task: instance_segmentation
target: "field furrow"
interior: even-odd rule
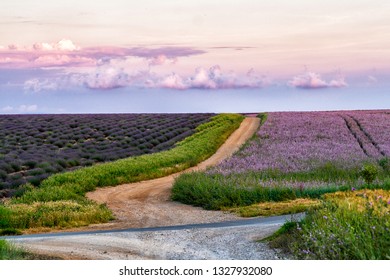
[[[349,130],[359,144],[359,145],[363,151],[367,156],[375,159],[379,158],[385,154],[380,151],[380,150],[377,145],[372,139],[369,134],[364,131],[361,127],[360,123],[354,118],[348,115],[340,115],[345,121],[346,124]]]
[[[355,119],[358,123],[361,129],[371,140],[384,157],[390,157],[390,115],[388,111],[369,111],[364,113],[360,112],[350,112],[349,115]]]

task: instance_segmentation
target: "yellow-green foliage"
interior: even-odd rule
[[[21,197],[12,199],[8,204],[0,207],[0,228],[25,228],[41,226],[75,226],[108,221],[111,217],[107,208],[94,204],[85,198],[85,193],[93,190],[97,187],[110,186],[160,177],[174,173],[195,165],[211,156],[221,146],[231,133],[237,129],[243,119],[242,115],[234,114],[221,114],[212,118],[210,122],[201,125],[197,128],[197,132],[176,145],[173,149],[153,154],[129,158],[79,169],[74,171],[51,176],[42,182],[39,188],[27,190]]]
[[[388,215],[390,214],[390,205],[388,206],[390,202],[390,191],[378,189],[379,190],[364,190],[345,192],[337,192],[332,194],[328,194],[324,195],[325,200],[335,204],[340,208],[343,208],[350,211],[364,212],[367,211],[367,207],[374,214],[379,216]]]
[[[238,214],[243,217],[268,216],[292,214],[306,211],[310,208],[316,206],[320,204],[319,200],[309,199],[304,199],[301,198],[293,200],[278,202],[270,202],[258,203],[248,206],[227,209],[225,209]]]
[[[35,202],[31,204],[14,204],[6,205],[9,212],[8,225],[9,228],[19,228],[64,227],[73,227],[87,225],[92,221],[96,223],[99,222],[104,222],[113,218],[108,209],[102,206],[97,205],[93,203],[82,203],[74,201],[67,201],[42,202]]]

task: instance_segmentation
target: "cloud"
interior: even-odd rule
[[[37,111],[38,109],[38,105],[34,104],[27,105],[23,104],[16,108],[9,105],[0,109],[0,112],[5,113],[33,113]]]
[[[174,73],[167,75],[159,75],[149,70],[133,71],[120,67],[115,63],[108,63],[97,67],[94,71],[83,73],[69,73],[58,77],[41,79],[36,78],[28,80],[23,84],[26,91],[38,92],[48,90],[54,90],[67,88],[81,86],[91,89],[107,90],[124,87],[153,88],[165,88],[181,90],[192,89],[211,89],[215,90],[222,89],[249,88],[261,88],[270,84],[268,77],[257,75],[253,69],[249,70],[246,74],[237,74],[231,71],[225,72],[217,65],[213,66],[208,69],[201,67],[196,68],[194,73],[188,76],[184,76]]]
[[[372,75],[370,75],[367,77],[368,83],[369,84],[374,84],[378,83],[378,78]]]
[[[175,73],[173,73],[161,79],[159,83],[159,86],[163,88],[176,89],[178,89],[183,90],[188,88],[188,85],[187,87],[186,83],[181,76]]]
[[[95,47],[81,48],[68,39],[63,39],[56,43],[36,43],[31,46],[19,46],[15,44],[11,44],[6,48],[0,48],[0,68],[14,69],[33,68],[56,67],[91,67],[96,66],[103,61],[107,61],[120,58],[124,60],[129,57],[139,57],[145,59],[149,64],[149,66],[160,65],[168,62],[175,63],[179,57],[184,57],[206,53],[204,51],[188,47],[169,47],[149,48],[101,47]]]
[[[117,69],[113,67],[100,67],[95,72],[85,76],[84,81],[87,88],[94,89],[111,89],[128,86],[129,82],[129,77],[127,73],[125,73],[123,69]]]
[[[328,84],[328,87],[338,88],[347,87],[348,85],[346,81],[345,82],[345,78],[341,77],[331,80]]]
[[[37,111],[38,107],[37,105],[21,105],[20,107],[19,105],[18,111],[24,113],[29,113]]]
[[[46,90],[56,90],[60,87],[58,78],[56,80],[45,78],[47,79],[41,79],[33,78],[35,79],[30,79],[24,82],[24,90],[27,91],[36,92],[34,93],[40,92]]]
[[[5,106],[7,107],[3,107],[0,111],[6,113],[12,112],[14,109],[12,106]]]
[[[75,45],[71,40],[67,39],[63,39],[56,43],[36,43],[33,45],[33,49],[35,50],[42,51],[76,51],[81,49],[80,47]]]
[[[95,66],[97,62],[93,59],[87,57],[77,56],[71,55],[73,56],[62,54],[54,54],[52,55],[46,55],[40,56],[33,61],[34,65],[37,67],[45,67],[66,66]]]
[[[223,89],[246,88],[261,88],[269,84],[269,82],[265,76],[257,76],[253,69],[249,70],[245,75],[238,75],[233,72],[223,72],[219,65],[215,65],[208,69],[207,70],[201,67],[197,68],[192,76],[184,78],[176,74],[173,74],[163,79],[158,86],[179,89]]]
[[[307,89],[311,89],[332,88],[339,88],[348,86],[348,85],[343,77],[339,77],[328,82],[322,78],[320,74],[313,72],[307,72],[303,74],[296,76],[291,80],[288,83],[289,86],[298,88]]]
[[[178,59],[177,57],[171,58],[170,58],[165,55],[161,54],[156,57],[152,57],[147,59],[148,61],[149,66],[153,66],[166,64],[167,63],[174,64],[176,63]]]
[[[161,47],[157,48],[131,48],[127,49],[126,53],[129,55],[148,58],[155,58],[161,55],[163,55],[171,59],[179,57],[186,57],[190,56],[203,54],[206,53],[205,51],[196,49],[189,47]]]

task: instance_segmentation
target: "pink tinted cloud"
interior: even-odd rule
[[[291,80],[288,83],[289,86],[299,88],[306,89],[310,89],[333,88],[339,88],[348,86],[348,85],[343,77],[339,77],[332,80],[328,82],[322,78],[320,74],[313,72],[307,72],[303,74],[296,76]]]
[[[190,47],[171,47],[149,48],[135,48],[113,47],[97,47],[81,48],[68,39],[64,39],[56,43],[37,43],[32,46],[25,47],[12,44],[7,47],[0,48],[0,68],[10,68],[14,69],[70,66],[71,67],[81,67],[96,66],[103,60],[109,61],[110,59],[119,58],[125,59],[132,56],[143,58],[149,62],[149,65],[160,65],[169,62],[174,63],[180,57],[196,55],[205,53],[204,51],[195,49]]]
[[[129,74],[125,73],[123,69],[118,69],[111,67],[103,67],[98,69],[93,73],[89,74],[84,77],[84,82],[85,86],[91,89],[111,89],[115,88],[124,87],[129,84]]]
[[[185,82],[181,76],[175,73],[173,73],[161,79],[160,83],[159,81],[159,86],[163,88],[176,89],[183,90],[187,88],[186,82]]]
[[[77,86],[84,86],[90,89],[95,89],[106,90],[124,87],[155,88],[165,88],[181,90],[194,89],[212,89],[216,90],[221,89],[250,88],[260,88],[268,85],[268,80],[263,76],[257,76],[252,69],[247,73],[242,75],[231,72],[226,73],[217,65],[207,69],[199,67],[195,70],[194,74],[187,76],[182,76],[176,73],[160,76],[148,70],[140,71],[131,73],[122,68],[111,65],[104,65],[97,67],[94,71],[87,73],[72,73],[62,76],[50,79],[32,79],[25,82],[25,90],[30,91],[38,92],[42,90],[54,90],[62,88]]]
[[[262,88],[268,84],[267,78],[263,76],[258,76],[251,68],[247,73],[243,75],[237,74],[231,71],[229,72],[224,72],[219,65],[215,65],[208,69],[200,67],[196,69],[194,75],[184,78],[177,76],[173,79],[177,82],[177,87],[174,87],[174,84],[170,86],[170,88],[183,89],[223,89],[246,88]],[[164,86],[164,82],[160,85]]]

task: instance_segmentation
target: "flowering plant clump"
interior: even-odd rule
[[[382,190],[361,190],[353,192],[340,192],[325,195],[322,208],[309,212],[306,219],[300,225],[299,234],[296,235],[297,240],[293,243],[291,247],[298,258],[309,259],[390,259],[390,206],[387,201],[390,200],[390,192]]]

